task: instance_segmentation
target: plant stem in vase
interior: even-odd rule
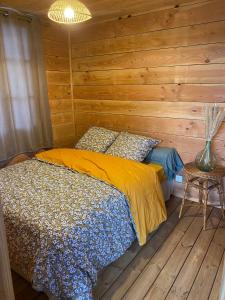
[[[211,144],[213,139],[217,133],[219,128],[221,125],[225,116],[225,110],[224,106],[213,104],[214,105],[207,104],[205,110],[205,121],[206,141],[205,148],[200,152],[197,155],[195,161],[196,167],[200,170],[205,172],[209,172],[213,170],[215,168],[216,164],[216,160],[215,156],[212,152],[211,148]]]

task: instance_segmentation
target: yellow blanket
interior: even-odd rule
[[[126,195],[134,222],[136,227],[136,231],[140,246],[141,245],[145,244],[148,234],[157,228],[159,224],[166,220],[166,210],[160,183],[155,166],[145,164],[133,161],[100,153],[83,150],[69,149],[55,149],[36,154],[36,158],[55,164],[64,166],[79,172],[84,173],[99,179],[114,186]]]

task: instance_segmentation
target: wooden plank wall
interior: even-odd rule
[[[48,92],[52,123],[54,144],[55,147],[71,146],[74,142],[74,127],[72,107],[71,79],[70,72],[69,55],[68,32],[67,27],[62,27],[56,24],[43,22],[42,33],[45,62],[48,85]]]
[[[152,0],[154,9],[135,16],[129,16],[99,24],[91,25],[85,24],[72,32],[72,60],[76,130],[76,140],[80,137],[87,128],[94,125],[104,126],[108,128],[140,133],[161,139],[163,146],[176,147],[185,162],[192,160],[204,144],[204,131],[203,114],[205,102],[218,102],[223,106],[225,102],[225,0],[210,0],[160,1]],[[213,146],[221,160],[225,163],[225,124],[219,131]]]

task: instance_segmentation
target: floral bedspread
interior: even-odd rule
[[[0,170],[0,199],[3,205],[3,211],[6,227],[10,258],[13,268],[25,278],[33,282],[33,287],[38,290],[43,291],[57,299],[68,299],[72,297],[83,299],[92,299],[92,289],[96,282],[98,271],[122,255],[131,244],[135,237],[133,223],[125,196],[115,188],[99,180],[59,166],[52,165],[34,159]]]

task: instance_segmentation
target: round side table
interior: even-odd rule
[[[209,192],[214,189],[217,189],[219,196],[221,210],[223,218],[225,217],[224,212],[224,194],[223,181],[223,177],[225,177],[225,168],[221,166],[217,166],[213,171],[209,172],[202,172],[196,167],[194,162],[191,162],[184,165],[185,184],[184,195],[183,197],[179,215],[179,219],[181,217],[183,208],[185,204],[186,196],[188,188],[192,187],[198,189],[199,193],[199,203],[203,205],[203,218],[204,216],[203,227],[205,231],[206,225],[206,220],[208,196]]]

